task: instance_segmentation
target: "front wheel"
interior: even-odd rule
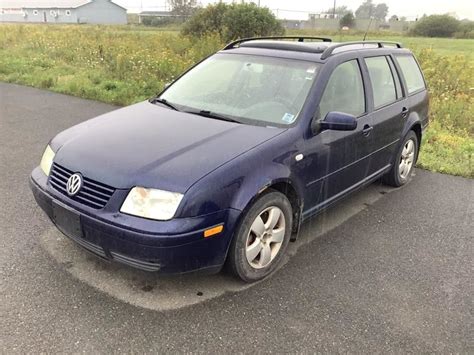
[[[272,191],[265,194],[256,201],[250,208],[245,215],[236,231],[229,251],[228,260],[228,265],[231,271],[242,280],[248,282],[254,282],[264,278],[270,274],[279,266],[285,253],[290,238],[292,227],[292,210],[291,205],[286,196],[279,192]]]
[[[383,178],[384,182],[390,185],[395,187],[399,187],[407,183],[417,159],[418,151],[419,144],[417,135],[414,131],[410,131],[405,137],[402,145],[394,161],[394,163],[390,171]]]

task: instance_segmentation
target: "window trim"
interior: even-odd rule
[[[356,117],[358,119],[368,115],[370,111],[369,108],[370,101],[369,100],[368,93],[367,91],[370,86],[370,84],[367,80],[364,70],[366,70],[365,64],[362,57],[355,57],[354,60],[356,60],[358,65],[362,80],[364,96],[364,112],[360,116]]]
[[[406,92],[407,97],[411,97],[412,96],[428,90],[428,88],[426,80],[424,74],[418,61],[415,56],[411,53],[395,53],[397,54],[393,54],[394,60],[396,64],[397,68],[399,68]],[[398,61],[397,57],[404,57],[402,56],[411,57],[414,59],[415,63],[417,66],[422,78],[424,84],[424,88],[419,89],[410,93],[408,87],[405,76]]]
[[[380,106],[375,106],[374,91],[372,83],[368,66],[366,60],[367,58],[384,57],[386,61],[391,73],[392,73],[392,78],[394,82],[395,90],[395,94],[396,92],[396,87],[395,78],[393,78],[393,74],[391,69],[390,67],[390,63],[387,57],[390,55],[385,54],[381,55],[373,55],[361,57],[364,62],[365,67],[366,65],[367,74],[370,85],[371,92],[372,98],[372,111],[370,112],[375,112],[381,109],[385,108],[389,106],[397,103],[401,101],[407,97],[403,95],[395,100],[388,103],[386,103]],[[403,85],[401,81],[400,83],[402,87],[402,92],[403,90]]]
[[[386,56],[386,58],[389,64],[390,69],[392,73],[393,79],[395,83],[396,92],[397,98],[397,100],[401,98],[405,98],[405,92],[400,76],[391,56]],[[398,93],[398,90],[400,90],[400,93]]]

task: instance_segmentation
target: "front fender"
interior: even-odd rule
[[[290,185],[294,188],[298,196],[302,196],[302,190],[301,185],[294,180],[289,167],[281,164],[271,164],[264,167],[256,173],[247,175],[244,181],[243,188],[239,189],[234,196],[231,203],[232,208],[243,210],[248,206],[251,205],[254,200],[269,187],[282,183]],[[260,173],[265,171],[265,174]]]
[[[298,196],[303,196],[303,184],[293,176],[291,166],[295,163],[294,156],[297,151],[295,146],[282,141],[264,149],[256,150],[240,156],[217,169],[206,176],[191,187],[186,193],[178,214],[183,217],[190,216],[196,216],[228,208],[235,209],[242,211],[262,192],[270,185],[283,182],[291,184]],[[283,152],[278,155],[274,152]]]

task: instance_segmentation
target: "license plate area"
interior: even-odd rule
[[[80,214],[63,204],[54,200],[52,201],[53,219],[55,224],[62,232],[68,236],[75,238],[82,238],[83,236],[81,224],[80,219]]]

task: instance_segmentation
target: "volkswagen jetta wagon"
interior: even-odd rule
[[[39,166],[32,172],[30,184],[37,202],[61,232],[97,256],[145,270],[178,273],[197,271],[217,272],[225,265],[243,281],[252,282],[270,275],[281,262],[290,240],[296,240],[301,223],[347,195],[379,178],[394,186],[401,186],[408,182],[419,151],[422,134],[428,122],[428,94],[423,76],[413,54],[398,43],[376,42],[333,43],[327,38],[303,37],[273,37],[238,40],[194,66],[152,99],[99,116],[59,133],[46,147]]]

